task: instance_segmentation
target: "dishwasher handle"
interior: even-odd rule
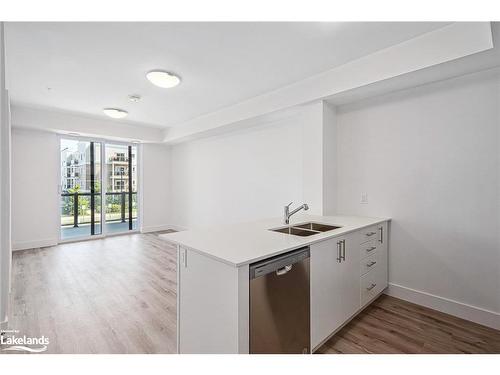
[[[287,273],[292,270],[293,265],[291,264],[289,264],[284,267],[277,270],[276,271],[276,275],[279,276],[285,275]]]
[[[249,276],[250,280],[270,274],[275,274],[278,276],[282,276],[291,271],[294,264],[301,262],[310,257],[310,251],[309,247],[304,247],[302,248],[254,263],[249,265]]]

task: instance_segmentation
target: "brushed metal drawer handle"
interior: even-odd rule
[[[371,236],[376,234],[376,232],[370,232],[366,233],[366,236]]]
[[[367,263],[367,267],[371,267],[376,264],[376,261],[372,261],[369,263]]]
[[[369,291],[373,289],[377,284],[376,283],[372,283],[369,288],[368,286],[366,289]]]
[[[376,246],[372,246],[374,247],[368,248],[365,250],[368,252],[370,252],[376,249]]]

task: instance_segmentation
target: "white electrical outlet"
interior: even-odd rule
[[[366,193],[362,193],[361,195],[361,199],[360,203],[363,204],[367,204],[368,202],[368,194]]]

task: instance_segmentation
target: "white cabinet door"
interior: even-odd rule
[[[343,243],[341,245],[342,260],[340,264],[341,274],[341,295],[342,317],[342,323],[344,322],[354,315],[360,309],[360,296],[359,292],[360,288],[360,281],[359,272],[360,256],[358,238],[357,232],[342,238]]]
[[[315,348],[318,345],[339,327],[343,322],[343,315],[341,298],[342,294],[342,263],[339,263],[340,252],[339,245],[340,238],[336,238],[311,245],[310,250],[311,256],[310,260],[311,300],[311,348]]]

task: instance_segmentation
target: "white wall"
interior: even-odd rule
[[[300,145],[302,151],[302,157],[301,164],[297,163],[297,167],[302,164],[302,176],[303,196],[302,200],[309,205],[309,213],[319,215],[323,215],[323,141],[324,137],[323,110],[323,102],[319,102],[311,105],[308,111],[304,112],[299,119],[303,123],[301,124],[302,134],[301,133],[302,141]],[[274,216],[279,216],[276,210]]]
[[[142,149],[141,189],[142,204],[141,209],[142,213],[141,228],[141,232],[148,232],[168,229],[172,227],[170,212],[171,212],[170,197],[170,147],[163,144],[143,144]]]
[[[496,73],[489,72],[428,85],[376,99],[338,108],[338,208],[341,213],[360,215],[392,217],[389,264],[391,288],[396,295],[412,298],[445,310],[500,327],[500,316],[483,310],[500,313],[500,187],[499,183],[500,165],[499,152],[500,142],[499,93],[500,81]],[[368,204],[359,204],[362,191],[368,193]]]
[[[11,146],[10,103],[5,81],[5,56],[4,33],[4,24],[0,21],[0,330],[5,325],[8,318],[7,313],[10,284],[11,258],[11,220],[10,216],[11,212],[11,157],[10,159]]]
[[[184,228],[223,223],[230,223],[257,220],[267,217],[280,217],[283,213],[283,206],[293,201],[292,208],[307,202],[311,214],[332,214],[335,209],[336,199],[329,193],[336,190],[336,129],[335,108],[327,103],[320,101],[297,107],[292,111],[256,119],[250,127],[203,139],[196,140],[172,146],[171,164],[172,196],[172,223]]]
[[[303,200],[309,205],[310,209],[309,213],[317,215],[331,215],[336,213],[336,197],[334,193],[336,189],[337,159],[336,115],[335,114],[336,110],[334,106],[324,101],[320,101],[304,107],[298,119],[302,124],[302,136]]]
[[[173,222],[179,226],[191,228],[198,226],[231,222],[249,221],[282,215],[283,206],[289,202],[302,203],[303,195],[302,146],[302,127],[304,122],[302,116],[295,116],[275,123],[177,145],[172,147],[172,192]]]
[[[14,250],[54,245],[58,242],[59,230],[58,214],[61,210],[58,204],[59,148],[59,143],[57,135],[53,133],[19,129],[14,128],[12,134],[12,240]]]
[[[337,123],[336,108],[333,106],[323,101],[322,106],[322,116],[323,134],[321,142],[322,142],[322,153],[321,157],[322,161],[322,197],[323,215],[333,215],[337,213],[337,180],[338,168],[337,149],[338,145],[337,138]]]

